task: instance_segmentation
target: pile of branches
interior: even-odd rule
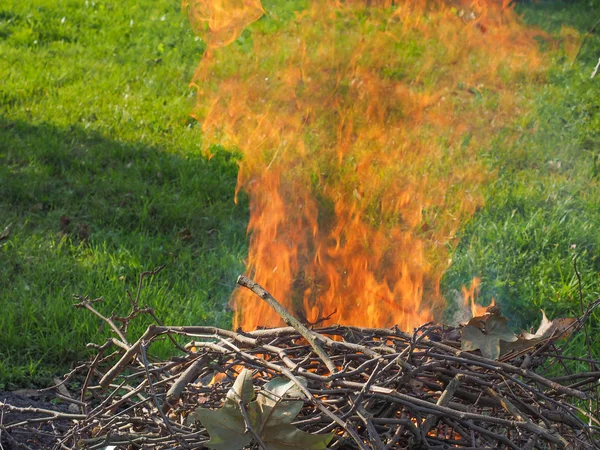
[[[310,328],[290,315],[269,293],[248,278],[240,277],[237,283],[255,292],[281,315],[289,327],[242,332],[209,327],[151,325],[137,341],[129,344],[123,329],[135,315],[154,312],[138,306],[139,289],[132,313],[127,318],[103,317],[87,297],[78,303],[104,319],[118,335],[97,348],[96,358],[76,369],[86,374],[78,397],[70,400],[80,412],[61,412],[38,409],[36,418],[10,421],[28,409],[2,404],[4,442],[16,442],[20,431],[45,433],[54,437],[53,449],[133,449],[137,448],[178,449],[208,448],[313,449],[329,448],[348,449],[499,449],[600,449],[600,424],[598,420],[598,385],[600,362],[589,358],[569,357],[558,350],[552,337],[525,351],[508,354],[497,360],[482,357],[478,351],[461,351],[460,330],[427,323],[410,334],[395,328],[379,329],[339,326]],[[151,356],[149,347],[158,340],[169,339],[183,354],[164,361]],[[575,324],[582,328],[597,300]],[[576,360],[583,370],[573,373],[566,369]],[[68,427],[47,426],[60,421]],[[547,369],[552,376],[539,374]]]

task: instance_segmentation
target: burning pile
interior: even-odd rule
[[[129,344],[117,321],[127,325],[131,318],[152,310],[138,308],[137,299],[129,316],[104,318],[86,298],[78,304],[97,313],[120,335],[101,346],[94,360],[79,367],[87,373],[78,400],[70,400],[82,410],[79,414],[21,408],[0,404],[3,411],[2,437],[6,445],[21,441],[24,432],[31,444],[37,433],[54,437],[56,449],[154,448],[159,449],[213,448],[218,449],[262,448],[271,450],[297,448],[310,449],[338,448],[349,449],[449,449],[600,449],[600,424],[598,420],[598,382],[600,361],[569,357],[556,348],[557,332],[520,351],[513,349],[499,360],[482,357],[478,352],[461,351],[461,330],[426,324],[409,334],[395,328],[366,328],[339,325],[310,329],[295,319],[262,287],[242,276],[237,282],[252,291],[292,326],[246,332],[195,326],[151,326],[135,343]],[[164,362],[151,357],[148,347],[165,336],[186,354]],[[589,366],[592,370],[570,373],[567,368],[572,359]],[[578,320],[574,320],[570,329],[583,327],[599,299]],[[177,335],[193,339],[183,348],[176,343]],[[18,419],[25,413],[38,413],[39,418]],[[116,343],[118,351],[107,354]]]

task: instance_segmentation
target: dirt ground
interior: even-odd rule
[[[0,428],[0,450],[27,449],[51,449],[57,441],[51,434],[55,431],[64,431],[69,428],[69,421],[55,421],[52,425],[45,423],[29,425],[29,430],[22,429],[8,430]],[[44,393],[40,394],[35,391],[24,391],[18,392],[0,391],[0,402],[18,407],[24,407],[41,408],[56,411],[69,412],[66,404],[53,402],[54,395],[50,393]],[[0,407],[0,423],[4,426],[30,419],[44,417],[43,414],[31,412],[24,413],[10,412]]]

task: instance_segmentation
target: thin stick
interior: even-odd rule
[[[513,366],[509,364],[491,360],[468,352],[466,352],[432,340],[428,340],[428,344],[434,347],[438,348],[455,355],[469,360],[487,365],[497,369],[503,369],[507,372],[516,374],[527,377],[534,381],[568,395],[576,397],[584,400],[589,398],[589,395],[584,392],[566,387],[545,378],[529,370]]]
[[[552,432],[546,428],[531,421],[519,411],[517,407],[511,403],[508,399],[502,396],[491,388],[487,388],[487,392],[500,403],[502,407],[514,417],[517,421],[529,423],[534,430],[538,430],[535,434],[542,436],[547,440],[551,441],[555,438],[560,440],[562,446],[567,447],[569,443],[556,431]]]
[[[240,275],[237,280],[238,285],[248,288],[262,299],[289,325],[295,329],[306,339],[317,354],[325,364],[331,373],[336,373],[337,369],[328,356],[323,350],[317,340],[317,335],[300,323],[297,319],[287,312],[283,306],[268,292],[260,285],[247,277]]]
[[[462,373],[458,373],[448,384],[443,392],[440,396],[436,404],[439,406],[446,406],[452,399],[456,391],[466,376]],[[426,419],[422,426],[423,432],[426,436],[427,435],[434,423],[434,422],[438,416],[431,414],[426,417]]]
[[[195,380],[205,366],[209,358],[207,356],[203,356],[197,358],[180,376],[167,392],[165,400],[162,407],[163,412],[166,413],[169,409],[173,408],[176,403],[180,398],[183,391],[188,384]]]
[[[171,434],[175,436],[176,434],[168,418],[167,418],[160,405],[158,399],[149,371],[148,361],[146,349],[148,344],[149,343],[145,341],[141,343],[140,348],[142,359],[146,373],[146,377],[148,381],[151,394],[154,403],[165,425]],[[183,444],[185,448],[189,448],[185,442]]]
[[[100,386],[105,390],[114,379],[133,359],[138,352],[142,343],[151,339],[159,333],[160,328],[152,324],[148,326],[146,331],[129,349],[121,358],[118,363],[109,370],[100,381]]]
[[[581,277],[579,271],[577,267],[577,255],[573,259],[573,263],[578,282],[578,289],[579,297],[580,309],[581,317],[585,315],[583,300],[582,286]],[[584,331],[587,350],[589,360],[592,360],[592,355],[591,344],[588,332],[587,325],[587,320],[582,325]],[[594,398],[590,397],[589,402],[589,407],[590,413],[593,409],[594,399],[596,399],[596,406],[598,402],[597,390],[595,390],[596,394]],[[594,363],[589,363],[590,371],[594,371],[598,369]],[[600,59],[592,75],[592,79],[594,77],[600,65]],[[592,423],[591,419],[587,422],[590,427]]]
[[[259,446],[263,450],[268,450],[266,445],[259,436],[251,425],[246,409],[241,398],[234,392],[238,406],[242,414],[245,424],[245,432],[251,434]]]
[[[576,62],[580,54],[581,50],[582,50],[587,39],[594,31],[597,26],[600,25],[600,18],[590,29],[586,34],[573,60],[572,65]]]
[[[119,337],[124,345],[128,345],[126,337],[122,331],[117,326],[112,319],[104,316],[92,306],[92,303],[99,302],[104,299],[101,297],[90,301],[88,297],[78,296],[73,296],[81,302],[73,305],[74,307],[79,308],[86,308],[101,319],[108,324]]]
[[[4,408],[1,409],[0,418],[0,450],[4,450],[4,448],[2,444],[2,436],[4,420]],[[5,398],[3,403],[7,402],[6,401],[6,398]]]
[[[598,62],[595,67],[590,77],[592,80],[595,77],[598,72],[600,68],[600,57],[598,61]]]
[[[24,424],[28,424],[59,420],[63,419],[68,420],[82,420],[86,418],[86,414],[80,414],[66,413],[42,408],[28,407],[17,407],[0,401],[0,407],[4,411],[5,409],[11,412],[35,414],[43,414],[47,417],[35,418],[30,418],[20,422],[3,426],[3,428],[8,429],[15,428]]]
[[[583,301],[582,285],[581,278],[577,265],[577,256],[575,256],[573,260],[574,269],[578,280],[578,288],[580,308],[580,312],[583,317],[585,315],[585,311]],[[591,344],[587,328],[587,321],[582,324],[584,330],[587,350],[589,359],[592,360]],[[594,364],[590,363],[590,370],[593,371],[598,369]]]

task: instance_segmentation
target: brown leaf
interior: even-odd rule
[[[71,221],[71,219],[65,215],[61,215],[59,219],[59,221],[60,231],[64,233],[67,232],[69,226]]]
[[[188,228],[184,228],[183,230],[177,233],[177,236],[182,240],[186,241],[191,240],[193,236],[191,232]]]
[[[513,342],[517,340],[517,336],[508,329],[507,325],[508,319],[502,316],[496,315],[486,315],[472,318],[467,325],[462,330],[461,348],[465,351],[471,351],[479,349],[484,357],[490,359],[498,359],[500,352],[500,347],[501,341],[508,342]]]
[[[564,339],[568,337],[573,331],[575,327],[574,324],[578,320],[574,318],[557,318],[552,321],[552,325],[550,329],[550,335],[555,336],[559,339]]]
[[[545,313],[542,309],[542,320],[535,334],[524,332],[520,335],[516,341],[508,343],[502,345],[501,353],[507,353],[511,351],[519,352],[524,351],[535,346],[546,339],[552,338],[553,340],[566,338],[573,330],[573,325],[577,319],[571,318],[558,318],[551,321],[546,317]]]
[[[85,241],[89,240],[90,232],[88,224],[81,224],[79,229],[78,236],[81,241]]]

